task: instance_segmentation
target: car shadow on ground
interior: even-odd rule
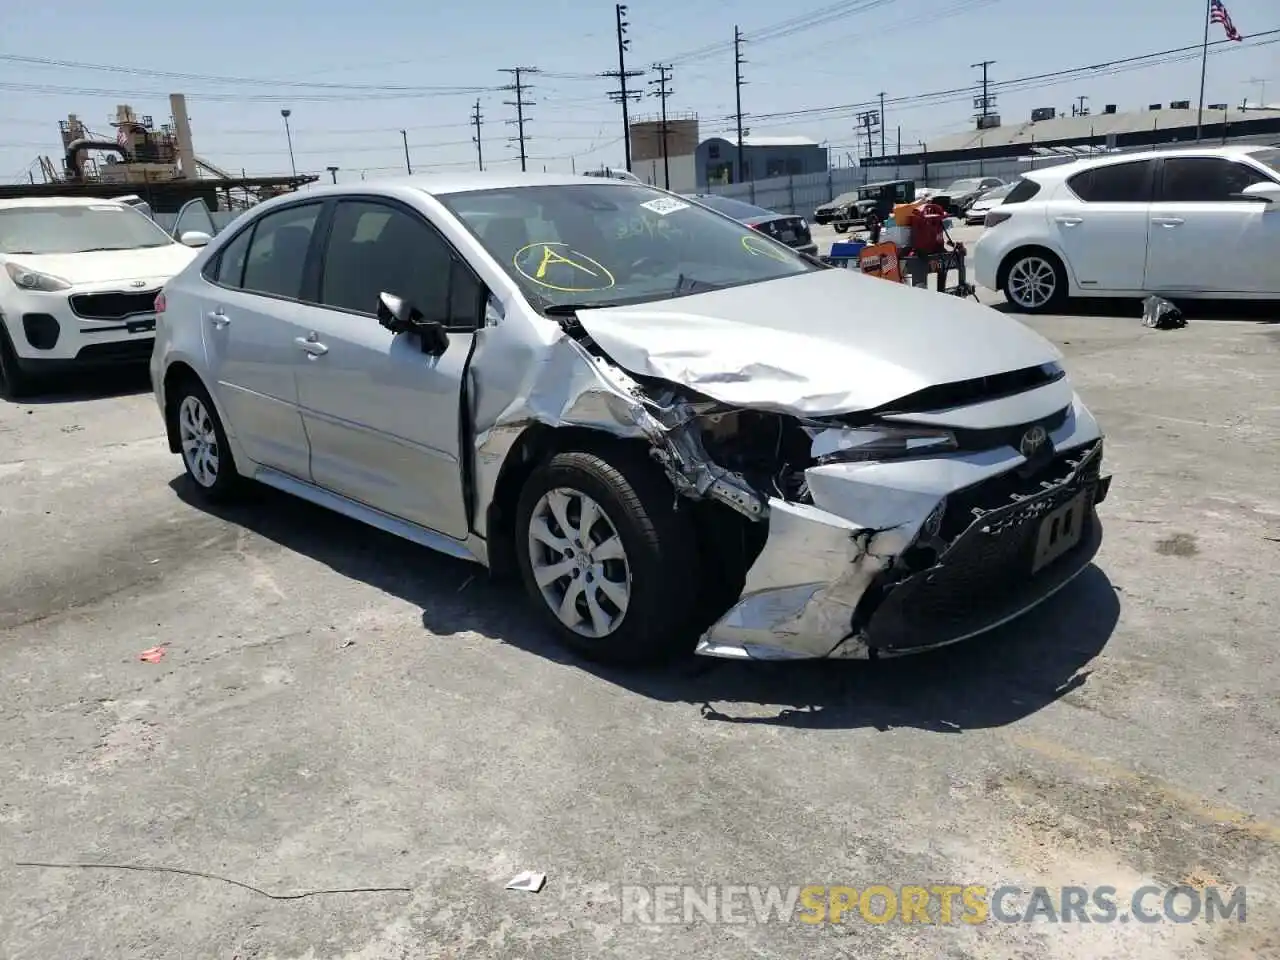
[[[20,406],[43,406],[127,396],[150,392],[152,388],[149,371],[145,364],[135,367],[124,367],[75,374],[63,373],[48,376],[39,383],[38,391],[10,402]]]
[[[956,646],[906,658],[878,661],[740,662],[692,657],[660,669],[615,668],[584,661],[559,646],[517,582],[493,582],[481,566],[455,560],[265,487],[252,487],[242,503],[212,508],[199,502],[185,474],[170,484],[183,501],[422,609],[423,627],[438,637],[478,634],[597,677],[654,700],[695,705],[706,720],[817,729],[891,728],[906,727],[942,732],[999,727],[1028,716],[1088,682],[1088,663],[1104,649],[1118,621],[1120,606],[1116,588],[1098,567],[1092,566],[1054,598],[1015,622]]]
[[[1280,303],[1273,301],[1206,300],[1180,300],[1176,298],[1167,298],[1176,304],[1188,321],[1223,320],[1240,320],[1268,324],[1280,324]],[[1130,317],[1140,324],[1142,317],[1142,301],[1137,299],[1076,298],[1055,309],[1057,315],[1070,316],[1122,318]],[[1021,314],[1006,301],[992,304],[992,309],[1015,315]]]

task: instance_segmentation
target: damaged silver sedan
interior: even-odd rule
[[[279,198],[252,210],[216,239],[160,296],[152,378],[173,453],[180,453],[194,488],[210,499],[229,497],[251,478],[421,544],[522,577],[535,604],[567,645],[591,658],[633,663],[687,653],[758,659],[887,657],[963,640],[1019,615],[1059,590],[1091,562],[1102,538],[1095,507],[1107,494],[1100,428],[1073,390],[1053,345],[1012,319],[979,305],[825,266],[718,213],[645,185],[596,178],[480,174],[337,186]]]

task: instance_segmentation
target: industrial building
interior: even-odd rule
[[[629,124],[633,173],[645,182],[680,193],[695,192],[698,182],[695,154],[698,147],[699,127],[696,114],[682,114],[665,119],[651,118],[641,119]],[[666,148],[664,152],[664,129]]]
[[[863,167],[930,167],[947,164],[1004,161],[1085,151],[1141,149],[1195,142],[1198,110],[1188,100],[1149,105],[1146,109],[1122,112],[1113,103],[1096,113],[1079,110],[1068,116],[1051,107],[1037,108],[1026,121],[1004,124],[995,113],[978,117],[974,130],[912,145],[913,149],[894,155],[862,158]],[[1201,141],[1224,143],[1275,136],[1280,141],[1280,110],[1233,107],[1219,102],[1206,107],[1202,115]]]
[[[739,159],[737,138],[711,137],[697,146],[697,184],[702,188],[748,181],[826,172],[828,165],[828,151],[816,141],[802,136],[766,136],[744,135],[742,139],[742,170],[738,168]]]
[[[128,104],[117,105],[113,136],[97,135],[74,113],[58,123],[64,155],[58,165],[45,155],[39,158],[42,182],[14,185],[0,185],[0,199],[74,196],[108,198],[129,194],[141,197],[156,214],[174,214],[189,200],[200,198],[210,210],[237,210],[319,179],[312,175],[284,177],[236,177],[196,155],[183,93],[170,94],[171,122],[157,126],[151,116],[139,115]]]

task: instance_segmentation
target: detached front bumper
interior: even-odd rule
[[[1102,529],[1094,508],[1107,496],[1110,478],[1101,475],[1102,438],[1092,417],[1077,400],[1064,422],[1049,434],[1055,451],[1034,466],[1012,448],[900,462],[839,464],[810,468],[808,476],[815,506],[771,500],[768,541],[749,571],[741,599],[705,634],[695,650],[701,655],[741,659],[873,658],[905,655],[965,640],[1016,618],[1058,592],[1089,565],[1101,545]]]

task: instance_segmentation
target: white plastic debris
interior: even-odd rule
[[[535,893],[540,892],[546,881],[546,874],[532,871],[525,871],[515,877],[506,885],[506,889]]]

